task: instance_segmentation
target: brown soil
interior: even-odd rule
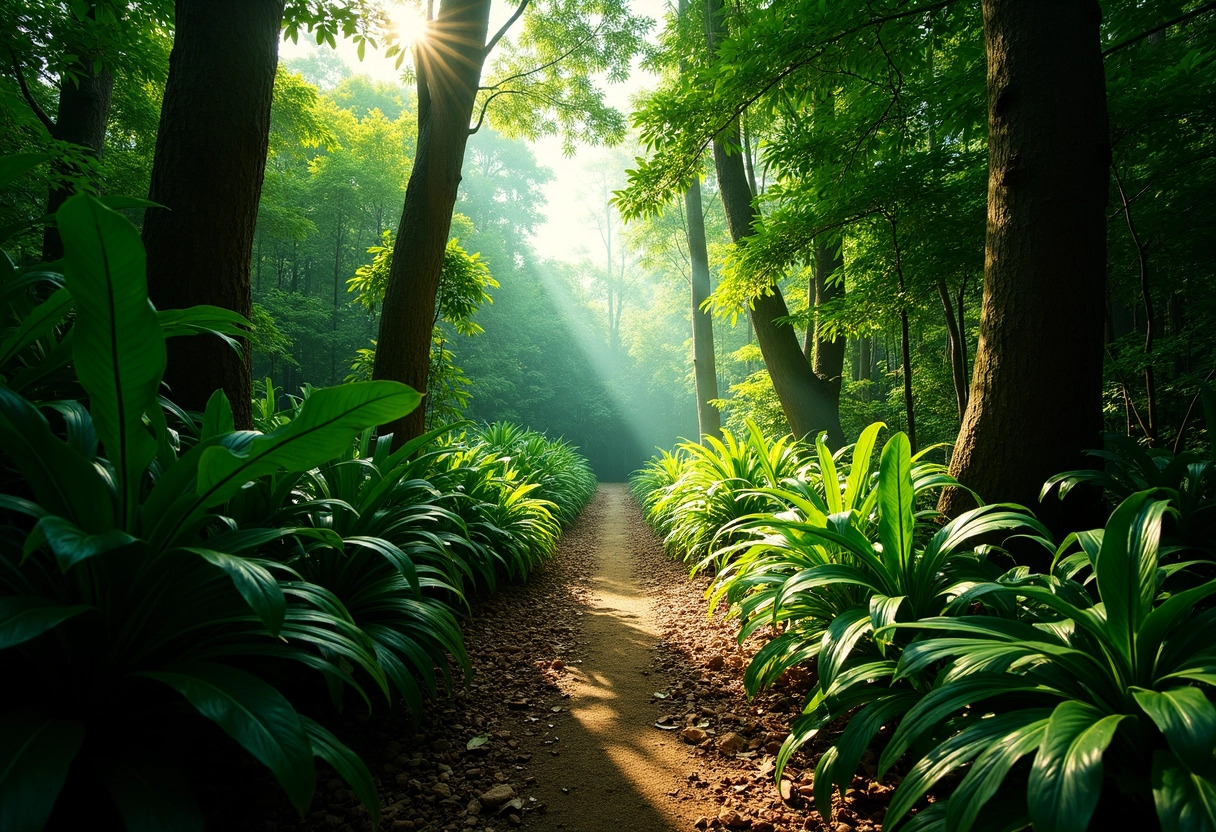
[[[464,631],[475,674],[471,684],[434,703],[424,726],[398,716],[355,719],[343,734],[369,764],[380,785],[384,830],[504,832],[515,827],[553,832],[661,832],[702,828],[749,828],[756,832],[803,829],[873,832],[885,806],[887,789],[857,780],[827,825],[809,806],[810,762],[797,754],[779,791],[772,777],[774,754],[803,699],[797,680],[748,702],[742,687],[742,672],[755,645],[737,646],[733,623],[705,616],[705,579],[688,580],[682,566],[666,557],[623,484],[602,485],[594,500],[564,536],[556,557],[522,586],[510,586],[480,604]],[[372,828],[366,813],[341,781],[323,775],[312,810],[303,820],[281,806],[264,806],[218,828],[247,828],[265,832],[330,829],[347,832]]]

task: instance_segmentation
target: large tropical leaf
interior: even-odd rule
[[[1085,832],[1101,794],[1103,773],[1102,758],[1125,714],[1106,715],[1087,703],[1071,700],[1057,706],[1050,717],[1043,740],[1032,767],[1027,788],[1030,815],[1038,832]]]
[[[64,621],[87,611],[91,608],[83,605],[66,605],[42,597],[23,595],[0,596],[0,650],[16,646],[54,628]]]
[[[159,408],[156,397],[166,364],[164,338],[147,294],[144,250],[137,231],[126,218],[84,194],[68,199],[57,213],[58,228],[65,244],[65,283],[75,300],[78,316],[74,328],[74,358],[76,374],[90,398],[90,410],[98,433],[117,474],[120,503],[119,515],[127,529],[133,527],[142,472],[157,453],[157,443],[143,423],[144,415]]]
[[[1206,773],[1197,773],[1185,765],[1172,754],[1158,750],[1153,756],[1151,776],[1154,800],[1162,832],[1216,832],[1216,780],[1212,776],[1210,761]]]
[[[24,317],[14,331],[0,343],[0,367],[4,366],[8,361],[32,343],[52,331],[55,325],[61,321],[71,306],[73,300],[67,289],[59,289],[46,300],[40,304]]]
[[[9,713],[0,719],[0,828],[6,832],[40,832],[50,815],[56,800],[66,780],[69,768],[84,739],[84,727],[78,723],[55,719],[27,710]]]
[[[880,460],[878,492],[879,537],[883,546],[883,561],[889,571],[897,576],[902,574],[904,565],[908,563],[912,548],[915,522],[914,509],[914,491],[912,481],[911,447],[907,435],[898,431],[884,446]]]
[[[412,411],[421,400],[420,394],[403,384],[387,381],[371,381],[351,384],[317,390],[306,399],[298,415],[285,426],[253,439],[244,451],[238,452],[222,446],[210,447],[204,451],[199,462],[197,491],[200,505],[206,507],[225,501],[249,481],[281,469],[293,472],[309,470],[342,453],[357,433],[367,427],[387,423]]]
[[[147,671],[142,674],[172,687],[188,699],[201,714],[217,723],[226,733],[271,770],[296,808],[303,813],[309,803],[315,788],[316,772],[312,760],[313,750],[300,716],[280,692],[254,675],[233,667],[209,663],[196,663],[164,671]]]
[[[1132,689],[1135,700],[1164,735],[1174,755],[1194,770],[1203,770],[1211,765],[1216,744],[1216,709],[1200,688],[1185,686],[1160,692],[1142,689]]]

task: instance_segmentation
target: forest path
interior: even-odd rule
[[[801,796],[811,779],[801,760],[783,802],[772,781],[773,756],[801,703],[802,691],[784,688],[747,701],[740,679],[749,654],[735,643],[733,623],[705,616],[706,576],[689,579],[683,565],[669,558],[624,484],[601,484],[593,500],[563,535],[556,554],[522,584],[502,584],[496,594],[476,598],[462,629],[473,672],[472,681],[431,703],[417,724],[400,712],[363,717],[353,710],[340,735],[365,759],[379,783],[383,832],[639,832],[692,832],[709,827],[771,832],[826,829]],[[370,817],[341,780],[323,776],[311,810],[301,819],[258,767],[246,779],[254,796],[216,795],[211,802],[232,811],[210,827],[238,832],[373,832]],[[849,814],[850,830],[874,832],[871,823]]]
[[[581,528],[572,529],[561,545],[582,547],[592,562],[583,628],[585,659],[573,667],[563,689],[570,694],[568,710],[573,719],[556,733],[555,754],[541,754],[531,768],[539,783],[535,795],[548,809],[528,824],[531,828],[591,832],[690,829],[698,815],[696,807],[673,799],[684,785],[688,754],[675,735],[655,728],[655,693],[665,690],[669,679],[651,672],[652,652],[662,635],[654,602],[635,575],[638,565],[634,552],[641,547],[653,547],[653,535],[641,522],[639,511],[624,484],[602,484]]]

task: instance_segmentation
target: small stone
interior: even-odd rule
[[[718,813],[718,819],[723,826],[733,829],[744,828],[750,826],[750,821],[734,809],[725,807]]]
[[[513,826],[517,826],[521,825],[522,821],[521,817],[514,813],[508,814],[508,820]]]
[[[765,820],[761,820],[753,823],[751,827],[752,832],[774,832],[775,828],[774,824],[770,821]]]
[[[768,742],[764,747],[765,753],[776,756],[779,753],[782,746],[782,743],[778,741]]]
[[[739,753],[746,744],[744,738],[735,732],[731,732],[722,736],[717,743],[718,750],[725,756],[732,757]]]
[[[715,655],[709,659],[707,666],[712,670],[722,670],[725,666],[726,662],[723,656],[719,655]]]
[[[560,659],[556,659],[550,663],[550,669],[557,671],[561,670],[565,667],[565,663]]]
[[[499,784],[494,786],[486,792],[480,795],[480,800],[483,805],[493,808],[502,805],[515,796],[515,792],[514,788],[507,784]]]
[[[854,832],[853,826],[847,823],[841,821],[833,824],[833,832]]]
[[[693,726],[685,727],[681,732],[681,736],[685,741],[695,745],[704,741],[708,736],[706,731],[700,728]]]
[[[694,826],[697,829],[704,830],[708,828],[709,824],[709,818],[705,816],[701,816],[695,821]]]
[[[475,798],[469,801],[466,807],[466,810],[469,815],[478,815],[480,812],[482,807],[481,802]]]
[[[447,798],[451,797],[451,787],[446,783],[439,782],[435,784],[432,788],[433,793],[442,798]]]

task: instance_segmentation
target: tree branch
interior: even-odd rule
[[[1162,31],[1208,13],[1216,11],[1216,2],[1210,2],[1204,5],[1121,42],[1101,52],[1104,58],[1116,53],[1123,49]]]
[[[483,54],[488,57],[488,56],[507,32],[519,19],[529,4],[530,0],[520,0],[519,4],[511,16],[495,34],[486,45]]]
[[[56,124],[49,117],[33,97],[30,91],[14,50],[10,48],[9,50],[13,72],[18,83],[21,92],[26,102],[35,116],[54,138],[56,135]]]

